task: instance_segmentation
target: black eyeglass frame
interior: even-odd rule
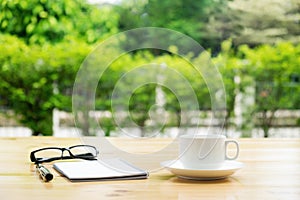
[[[99,153],[98,149],[94,146],[88,145],[75,145],[67,148],[52,147],[48,147],[35,150],[30,153],[30,160],[35,163],[37,164],[47,162],[51,162],[56,160],[73,159],[95,160],[97,160],[97,156]],[[36,153],[44,150],[60,150],[61,152],[61,156],[59,157],[42,158],[38,158],[35,156],[35,152]],[[75,149],[77,147],[84,147],[93,148],[95,151],[96,155],[95,155],[91,153],[78,154],[74,155],[71,151],[74,147]],[[69,156],[64,156],[64,151],[67,151],[69,154]]]

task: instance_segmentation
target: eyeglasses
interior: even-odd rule
[[[56,160],[67,159],[77,159],[92,160],[96,160],[99,153],[95,146],[87,145],[76,145],[67,148],[51,147],[42,148],[37,150],[35,150],[30,153],[30,157],[31,161],[37,164],[47,162],[51,162]],[[64,155],[65,150],[66,151],[70,154],[68,155]]]

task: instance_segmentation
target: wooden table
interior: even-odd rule
[[[245,167],[226,179],[211,181],[196,181],[186,180],[178,178],[165,169],[157,170],[152,170],[148,179],[141,180],[89,182],[73,183],[62,177],[53,170],[49,164],[48,166],[55,175],[55,179],[47,183],[42,182],[37,175],[34,168],[29,159],[29,154],[31,150],[48,146],[56,146],[65,147],[76,144],[81,142],[79,138],[30,137],[22,138],[0,138],[0,197],[2,200],[21,199],[62,199],[66,200],[71,199],[167,199],[249,199],[300,199],[300,139],[238,139],[241,150],[238,161],[243,162]],[[118,138],[111,138],[107,140],[129,152],[134,151],[140,153],[146,153],[169,144],[171,139],[161,139],[141,140]],[[175,140],[173,147],[158,156],[157,159],[148,160],[148,163],[143,160],[135,160],[134,162],[139,165],[155,163],[171,154],[176,155],[178,148]],[[107,150],[107,156],[111,153]]]

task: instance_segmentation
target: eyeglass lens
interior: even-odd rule
[[[96,157],[97,155],[97,150],[94,148],[90,146],[74,146],[69,148],[70,152],[75,156],[81,157],[88,156]]]
[[[40,151],[39,151],[35,153],[35,157],[38,158],[61,158],[62,156],[62,151],[59,149],[45,149]]]

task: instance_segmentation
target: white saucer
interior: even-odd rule
[[[184,167],[182,163],[178,160],[168,160],[170,161],[165,161],[161,163],[161,165],[174,174],[181,178],[187,179],[198,180],[211,180],[222,179],[227,177],[243,167],[244,165],[243,163],[235,161],[225,161],[221,167],[214,169],[189,169]]]

